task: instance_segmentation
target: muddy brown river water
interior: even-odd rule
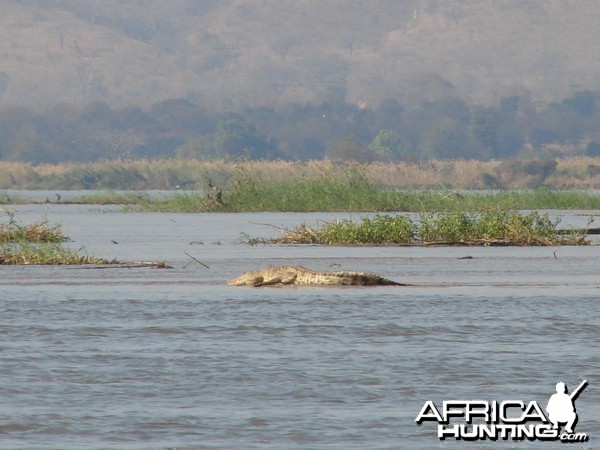
[[[544,409],[559,380],[573,389],[585,378],[589,384],[576,399],[578,433],[586,433],[588,440],[569,448],[597,448],[600,431],[600,246],[527,248],[251,246],[235,244],[240,233],[266,237],[277,235],[276,228],[358,215],[322,213],[202,214],[124,213],[113,207],[47,204],[14,206],[17,219],[32,222],[42,217],[61,225],[74,250],[83,246],[96,256],[129,261],[166,261],[174,269],[0,266],[0,448],[140,448],[463,448],[464,440],[438,439],[438,425],[435,421],[414,422],[427,400],[441,407],[443,400],[536,401]],[[317,269],[368,271],[416,286],[364,288],[256,288],[225,286],[225,281],[247,270],[281,264],[298,264]],[[471,447],[565,448],[559,441],[499,439],[473,442]],[[584,212],[556,211],[565,226],[586,226]],[[451,424],[466,422],[458,416]]]

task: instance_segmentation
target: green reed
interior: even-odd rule
[[[559,219],[552,220],[548,215],[537,212],[522,214],[517,211],[503,210],[485,210],[483,211],[459,211],[439,213],[421,213],[414,219],[407,215],[396,215],[378,214],[372,217],[366,217],[357,222],[351,220],[333,221],[314,228],[303,225],[287,231],[281,237],[274,239],[249,239],[250,243],[318,244],[329,245],[339,244],[404,245],[494,245],[527,246],[560,245],[586,245],[584,230],[558,230]]]
[[[0,223],[0,243],[31,242],[39,243],[42,242],[52,242],[56,243],[65,241],[69,239],[62,234],[60,226],[50,226],[47,220],[43,220],[30,224],[19,223],[12,212],[8,211],[6,213],[9,219],[7,223]]]
[[[96,258],[87,253],[81,254],[65,247],[59,243],[53,242],[35,243],[20,242],[16,243],[0,243],[0,265],[51,265],[112,264],[117,262],[104,259]]]
[[[62,243],[69,239],[62,234],[60,226],[51,226],[45,219],[31,224],[25,224],[18,221],[12,212],[7,212],[9,222],[0,224],[0,265],[12,265],[49,264],[53,265],[76,264],[106,264],[116,262],[97,258],[87,253],[81,254],[65,247]]]

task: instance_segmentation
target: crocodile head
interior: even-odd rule
[[[226,281],[228,285],[237,286],[245,286],[243,285],[257,286],[263,283],[264,277],[261,272],[257,271],[249,271],[251,272],[246,272],[234,279]]]
[[[258,271],[253,271],[247,272],[236,278],[227,282],[228,285],[241,286],[246,285],[257,286],[290,285],[295,283],[298,276],[298,270],[306,270],[306,269],[290,266],[278,266]]]

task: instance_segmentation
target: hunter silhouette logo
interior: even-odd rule
[[[418,425],[427,420],[437,422],[437,435],[440,440],[451,438],[458,440],[509,440],[539,440],[571,442],[585,442],[589,440],[588,433],[575,433],[574,429],[578,419],[574,401],[589,383],[584,379],[570,395],[564,382],[556,383],[556,393],[551,396],[546,407],[546,414],[536,401],[508,400],[503,401],[467,400],[444,400],[440,409],[431,401],[426,401],[415,420]],[[564,423],[564,431],[559,430]]]
[[[570,434],[574,434],[573,430],[578,418],[576,412],[574,401],[579,394],[587,385],[587,380],[584,380],[571,395],[567,394],[567,386],[562,382],[556,383],[556,394],[552,395],[546,408],[549,418],[553,425],[553,429],[559,429],[559,423],[566,423],[565,431]]]

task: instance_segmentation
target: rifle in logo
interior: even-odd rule
[[[571,394],[567,394],[567,388],[565,384],[561,382],[556,384],[556,394],[553,394],[550,399],[546,408],[549,420],[553,423],[553,429],[558,429],[560,423],[566,423],[565,430],[566,432],[571,434],[573,433],[573,429],[578,419],[574,403],[574,401],[580,393],[588,384],[587,380],[584,380]]]
[[[588,384],[587,380],[583,380],[581,384],[578,386],[574,392],[570,394],[570,398],[574,401],[575,399],[579,394],[587,385]]]

